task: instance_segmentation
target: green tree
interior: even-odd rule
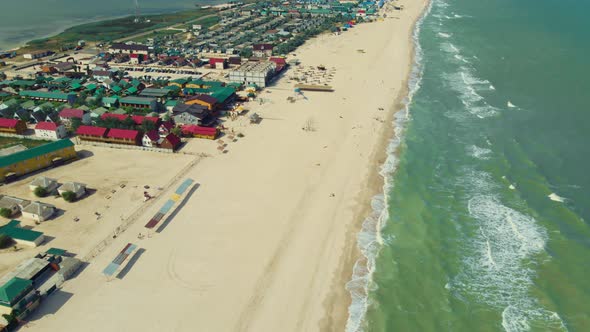
[[[175,135],[179,137],[182,135],[182,132],[180,128],[179,127],[175,127],[173,128],[172,128],[171,132]]]
[[[5,218],[10,218],[12,214],[12,211],[10,209],[6,208],[0,208],[0,216],[1,216]]]
[[[82,125],[82,120],[79,118],[72,118],[70,128],[72,132],[76,132],[78,128]]]
[[[67,191],[61,194],[61,195],[64,200],[68,202],[74,202],[76,199],[77,198],[75,193],[71,191]]]
[[[252,48],[245,48],[240,52],[240,56],[246,58],[248,58],[252,57],[253,53]]]
[[[140,125],[141,131],[145,133],[150,131],[156,129],[156,126],[154,122],[147,120],[143,120],[141,126]]]
[[[134,129],[135,125],[136,125],[134,120],[130,117],[128,117],[122,122],[123,128],[124,129]]]
[[[13,244],[13,239],[8,236],[4,234],[0,234],[0,249],[3,249],[8,247]]]
[[[35,188],[34,191],[35,196],[40,197],[45,197],[47,194],[47,190],[44,188],[39,186]]]

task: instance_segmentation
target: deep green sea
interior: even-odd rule
[[[88,22],[132,15],[135,13],[135,0],[4,0],[0,0],[0,50],[10,49],[21,45],[28,41],[57,34],[69,27]],[[223,2],[218,0],[138,0],[141,14],[152,14],[172,12],[188,9],[196,9],[196,4],[203,5]]]
[[[390,147],[391,156],[382,171],[386,179],[385,195],[374,199],[375,214],[366,221],[358,241],[368,261],[356,263],[355,278],[347,285],[354,298],[346,331],[590,331],[590,67],[590,1],[558,0],[434,0],[416,33],[418,48],[407,111],[397,114],[398,135]]]

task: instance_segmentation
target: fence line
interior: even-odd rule
[[[111,148],[116,149],[139,150],[156,152],[165,153],[174,153],[173,149],[168,149],[153,147],[130,145],[111,143],[96,142],[81,140],[77,138],[74,142],[78,145],[87,145],[94,146]]]
[[[121,234],[127,230],[130,226],[136,222],[142,213],[144,213],[147,208],[155,203],[163,195],[159,195],[156,199],[153,199],[139,206],[133,213],[123,220],[121,224],[118,226],[113,234],[109,234],[106,238],[101,241],[82,258],[82,262],[89,262],[96,257]],[[197,157],[182,169],[166,184],[162,188],[162,193],[171,187],[179,182],[195,165],[199,163],[202,157]]]

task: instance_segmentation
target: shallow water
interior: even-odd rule
[[[386,206],[385,221],[371,223],[375,236],[367,255],[376,260],[371,265],[372,274],[365,286],[369,296],[357,291],[348,331],[590,331],[590,286],[586,276],[590,274],[590,228],[587,221],[590,217],[589,137],[590,115],[586,98],[590,65],[586,58],[590,50],[590,22],[583,13],[590,13],[590,4],[573,1],[562,2],[493,0],[488,2],[434,0],[419,33],[420,52],[416,84],[419,88],[412,97],[395,172],[386,174],[389,185],[382,206]],[[367,272],[359,270],[357,281]]]
[[[135,15],[135,0],[21,0],[17,1],[3,0],[0,4],[0,50],[8,49],[20,46],[26,42],[35,39],[54,35],[69,27],[87,22],[131,15]],[[208,4],[222,2],[214,0],[138,0],[141,14],[153,14],[171,12],[187,9],[196,9],[195,4]]]

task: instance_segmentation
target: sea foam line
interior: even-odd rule
[[[352,300],[348,310],[349,314],[346,326],[346,332],[358,332],[364,330],[366,314],[369,306],[369,291],[376,286],[372,282],[372,278],[375,268],[375,261],[384,242],[380,232],[389,218],[386,196],[393,186],[392,177],[397,167],[398,161],[396,154],[403,137],[403,130],[409,117],[409,109],[414,95],[420,88],[423,70],[423,54],[419,39],[421,27],[425,19],[429,14],[432,8],[433,1],[430,1],[427,7],[417,21],[412,35],[414,47],[414,63],[412,67],[408,84],[408,95],[403,102],[405,107],[394,115],[394,137],[390,140],[387,150],[387,159],[381,167],[380,174],[384,179],[383,192],[371,200],[372,212],[364,221],[361,230],[357,236],[357,244],[362,256],[355,263],[351,280],[346,284],[346,288],[349,292]]]
[[[496,192],[499,187],[488,173],[467,169],[465,178],[458,183],[468,190],[470,198],[467,203],[467,208],[478,230],[465,244],[465,255],[461,272],[446,287],[458,297],[472,297],[476,301],[482,302],[502,311],[502,328],[508,332],[519,332],[530,331],[532,323],[542,322],[547,329],[568,331],[558,314],[544,308],[529,294],[536,273],[535,268],[538,257],[543,255],[548,237],[547,231],[532,216],[503,204]]]

